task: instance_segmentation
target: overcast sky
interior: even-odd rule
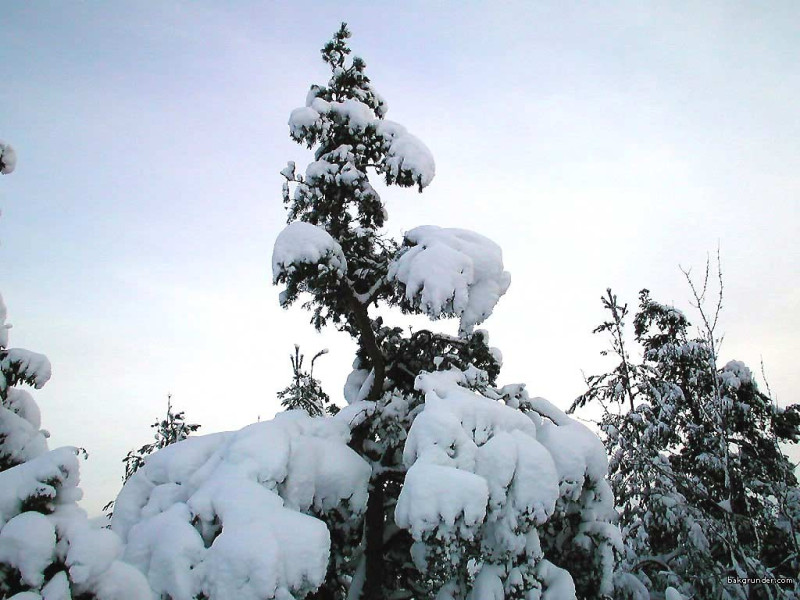
[[[720,248],[725,281],[722,360],[742,359],[756,371],[763,356],[772,390],[781,403],[797,402],[800,304],[799,199],[800,4],[793,2],[451,2],[153,2],[8,2],[0,13],[0,137],[16,146],[18,170],[0,180],[0,288],[9,310],[11,345],[46,353],[53,363],[53,380],[36,395],[52,445],[83,445],[91,455],[81,470],[87,510],[93,515],[118,492],[125,453],[152,440],[149,424],[165,412],[167,395],[207,432],[241,427],[278,409],[275,393],[290,381],[289,355],[295,342],[310,353],[327,346],[332,353],[318,361],[317,373],[333,398],[339,400],[355,346],[333,330],[315,333],[301,309],[280,310],[270,271],[271,246],[285,222],[279,171],[292,159],[303,169],[310,155],[288,138],[287,117],[304,100],[309,85],[329,78],[318,51],[343,19],[350,22],[354,52],[365,59],[373,82],[390,106],[389,115],[427,143],[437,160],[437,177],[423,194],[401,189],[385,190],[389,232],[397,236],[419,224],[473,228],[501,244],[513,285],[484,326],[506,358],[502,383],[525,381],[531,392],[566,407],[583,389],[582,376],[611,366],[598,354],[607,341],[590,333],[604,316],[599,299],[607,286],[635,307],[638,289],[649,287],[657,300],[676,304],[696,321],[680,266],[702,273],[708,255]]]

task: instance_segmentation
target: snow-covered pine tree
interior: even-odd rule
[[[52,371],[46,356],[25,350],[8,347],[7,308],[0,297],[0,597],[18,600],[150,600],[153,594],[141,573],[118,560],[121,553],[121,541],[117,535],[91,526],[84,511],[76,504],[83,494],[77,486],[79,479],[78,449],[70,446],[48,452],[46,431],[40,429],[41,418],[39,408],[29,393],[17,386],[24,384],[40,389],[49,379]],[[14,168],[15,156],[9,146],[0,143],[0,172],[9,173]]]
[[[304,106],[290,113],[290,137],[314,150],[314,159],[301,175],[292,162],[282,171],[289,224],[277,238],[272,258],[274,281],[285,286],[279,301],[287,307],[302,295],[318,330],[328,324],[352,336],[357,344],[356,360],[343,392],[348,405],[332,417],[315,418],[302,411],[286,411],[236,432],[193,437],[154,453],[128,481],[117,500],[112,527],[128,542],[125,557],[141,569],[161,597],[177,600],[279,599],[372,600],[380,599],[495,600],[548,599],[593,598],[612,597],[615,555],[622,550],[619,532],[610,522],[614,515],[604,450],[600,438],[544,399],[529,397],[523,384],[497,386],[502,357],[476,326],[487,319],[510,284],[499,246],[474,232],[425,225],[408,231],[400,244],[384,235],[385,207],[369,178],[374,172],[389,184],[424,189],[434,178],[434,160],[425,145],[400,125],[386,119],[387,104],[373,89],[361,58],[350,58],[349,32],[344,24],[321,52],[332,73],[328,84],[312,86]],[[459,318],[458,335],[423,330],[408,333],[376,313],[382,305],[432,318]]]
[[[575,401],[574,408],[596,401],[606,409],[602,424],[610,460],[610,474],[627,552],[617,579],[628,586],[628,597],[647,597],[638,580],[657,598],[670,585],[689,598],[797,598],[800,591],[796,579],[799,570],[800,496],[792,465],[781,450],[781,444],[800,440],[800,405],[781,408],[759,390],[750,370],[741,362],[730,361],[719,369],[715,335],[716,319],[701,311],[702,329],[693,337],[687,317],[678,309],[653,301],[646,289],[640,293],[639,309],[634,318],[634,340],[642,347],[642,362],[633,361],[624,344],[626,309],[609,290],[602,301],[612,317],[594,331],[610,333],[619,365],[609,373],[588,378],[589,390]],[[743,584],[728,578],[772,579],[795,578],[795,584]]]
[[[290,357],[293,372],[292,383],[283,390],[278,393],[278,398],[285,409],[290,410],[305,410],[310,416],[321,416],[325,414],[336,414],[338,407],[331,403],[329,396],[324,392],[319,381],[313,375],[314,362],[321,356],[328,353],[328,349],[323,349],[312,358],[308,372],[303,369],[304,355],[300,353],[299,345],[295,345],[295,354]]]
[[[186,423],[184,411],[173,412],[172,401],[172,394],[167,394],[167,410],[166,417],[155,421],[150,427],[155,430],[153,443],[144,445],[136,450],[131,450],[123,460],[125,467],[125,472],[123,476],[123,483],[127,481],[144,463],[146,457],[156,451],[167,446],[185,439],[195,432],[200,429],[201,425]]]

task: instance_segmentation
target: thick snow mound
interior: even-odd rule
[[[323,583],[328,564],[331,537],[321,517],[334,511],[346,518],[358,518],[365,510],[371,469],[347,444],[351,430],[343,419],[313,418],[298,410],[279,414],[274,420],[257,423],[235,432],[192,437],[152,454],[124,487],[116,501],[112,527],[127,543],[124,559],[145,573],[154,591],[177,600],[190,600],[201,593],[212,600],[302,597]]]
[[[12,411],[0,406],[0,437],[3,441],[0,451],[0,463],[7,465],[17,465],[42,455],[47,451],[47,443],[44,434],[39,430],[35,428],[26,420],[22,418]]]
[[[15,170],[17,159],[16,153],[12,146],[0,140],[0,173],[5,174],[9,174]]]
[[[56,539],[55,528],[51,521],[43,514],[36,512],[24,512],[11,519],[0,531],[0,563],[8,564],[19,571],[23,582],[31,587],[40,588],[44,582],[44,570],[54,561]]]
[[[553,457],[561,480],[581,485],[585,478],[598,482],[604,480],[607,474],[608,464],[607,456],[602,442],[596,434],[545,399],[538,397],[530,400],[530,404],[536,412],[548,418],[539,427],[539,440],[548,450]]]
[[[482,523],[485,517],[488,498],[488,484],[483,478],[468,471],[420,462],[412,466],[406,474],[405,483],[396,507],[395,515],[397,526],[410,530],[415,539],[422,539],[424,533],[439,529],[454,528],[459,517],[463,520],[464,531],[462,537],[472,537],[467,532],[477,524]]]
[[[347,265],[341,246],[324,229],[302,221],[295,221],[287,226],[279,235],[275,242],[272,259],[273,281],[277,282],[280,276],[291,272],[298,264],[319,264],[321,269],[328,268],[341,276],[347,273]]]
[[[735,390],[739,388],[743,385],[747,385],[753,383],[753,378],[752,373],[745,363],[735,360],[730,360],[721,370],[719,376],[724,387]]]
[[[489,317],[500,298],[507,290],[510,284],[510,274],[503,269],[502,252],[499,246],[487,238],[471,231],[430,226],[420,226],[405,234],[405,244],[409,247],[390,265],[389,278],[404,283],[406,299],[432,318],[460,316],[460,331],[468,333]]]
[[[0,473],[0,562],[5,568],[16,572],[21,583],[30,589],[14,597],[34,597],[46,600],[64,600],[84,594],[100,600],[153,600],[154,596],[144,576],[131,566],[119,561],[123,543],[116,534],[106,529],[98,529],[91,524],[83,510],[76,505],[82,494],[77,487],[79,477],[76,448],[60,448]],[[57,570],[62,565],[67,570]]]
[[[475,526],[487,523],[500,551],[522,551],[526,544],[526,531],[543,522],[553,513],[559,494],[559,482],[555,464],[547,451],[536,439],[537,433],[535,423],[520,411],[466,389],[468,374],[455,370],[422,374],[417,378],[416,387],[426,395],[424,409],[411,426],[404,450],[404,462],[409,467],[395,512],[398,525],[409,530],[418,542],[429,531],[445,537],[452,535],[456,518],[461,516],[456,534],[470,540]]]

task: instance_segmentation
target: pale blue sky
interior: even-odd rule
[[[594,373],[607,364],[597,355],[605,342],[589,333],[602,317],[599,297],[609,285],[633,305],[639,288],[649,287],[656,298],[688,309],[689,294],[677,265],[702,270],[707,253],[721,247],[726,284],[723,359],[739,358],[756,368],[763,355],[773,390],[782,402],[796,401],[800,257],[798,253],[800,5],[794,2],[455,3],[79,2],[7,2],[0,16],[0,137],[14,145],[19,155],[18,170],[0,181],[1,288],[14,324],[10,343],[46,353],[54,364],[54,378],[37,396],[53,444],[84,445],[92,456],[82,469],[88,509],[93,513],[117,492],[124,453],[150,440],[149,424],[163,412],[166,393],[208,432],[242,426],[277,409],[275,392],[288,382],[291,345],[299,341],[309,353],[326,346],[333,352],[318,362],[318,373],[336,398],[350,367],[352,346],[334,332],[316,335],[301,310],[280,311],[269,268],[272,243],[283,225],[279,171],[289,159],[303,166],[309,154],[287,138],[288,112],[303,103],[308,85],[328,80],[318,50],[343,19],[351,24],[354,51],[365,58],[373,82],[390,104],[389,116],[426,141],[437,161],[437,178],[424,194],[395,189],[385,192],[392,234],[427,223],[475,229],[501,244],[513,285],[486,326],[507,360],[503,382],[526,381],[532,393],[566,406],[582,389],[581,369]]]

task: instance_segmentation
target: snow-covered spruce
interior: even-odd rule
[[[385,119],[387,103],[374,91],[361,58],[349,59],[348,30],[344,25],[321,52],[333,73],[326,86],[312,85],[305,105],[290,114],[290,137],[314,150],[314,160],[301,175],[291,161],[282,172],[289,224],[276,240],[272,263],[274,282],[284,286],[279,302],[288,307],[302,295],[318,330],[328,323],[356,339],[357,353],[343,393],[348,405],[334,416],[312,417],[297,409],[239,431],[191,438],[154,453],[121,490],[111,527],[127,541],[125,558],[140,568],[161,597],[175,600],[282,599],[310,597],[322,600],[514,600],[596,598],[613,594],[614,565],[621,547],[618,532],[610,523],[613,511],[603,447],[597,436],[543,399],[530,399],[522,384],[497,386],[502,357],[476,325],[487,319],[510,284],[498,245],[469,231],[426,226],[411,230],[400,243],[382,233],[387,211],[368,178],[375,173],[391,184],[424,189],[434,178],[434,162],[426,147],[402,127]],[[380,306],[396,306],[409,313],[460,320],[459,336],[387,325],[375,312]]]
[[[50,377],[50,363],[43,355],[6,347],[8,342],[5,307],[0,298],[0,446],[0,597],[35,600],[62,600],[73,598],[104,600],[149,600],[153,594],[140,572],[119,560],[122,550],[121,539],[110,531],[96,528],[89,523],[85,512],[76,504],[83,494],[78,487],[78,449],[65,447],[48,452],[46,431],[41,430],[40,412],[30,393],[15,386],[24,383],[41,388]]]
[[[796,577],[800,567],[800,494],[791,462],[783,453],[780,445],[800,440],[800,404],[781,409],[759,390],[749,369],[741,361],[731,361],[718,368],[713,325],[707,319],[699,335],[692,338],[689,321],[680,310],[653,301],[646,289],[641,292],[639,309],[634,319],[635,340],[643,349],[643,362],[633,361],[624,342],[627,310],[609,290],[602,301],[612,317],[596,330],[612,334],[612,352],[621,360],[613,372],[588,378],[589,390],[575,402],[576,407],[595,400],[607,407],[624,406],[626,411],[607,412],[602,422],[609,456],[611,480],[625,540],[625,552],[618,578],[619,598],[640,600],[665,594],[665,598],[794,599],[800,595],[800,583]],[[774,580],[784,584],[743,584],[728,581],[731,576],[761,581]]]

